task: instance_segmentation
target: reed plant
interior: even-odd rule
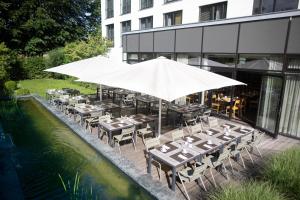
[[[300,199],[300,147],[295,147],[273,156],[266,165],[263,175],[265,180],[266,180],[273,184],[278,190],[287,195],[292,199]]]
[[[281,194],[272,186],[266,182],[250,181],[249,181],[239,185],[231,185],[213,193],[209,194],[208,199],[213,200],[285,200],[286,198]]]

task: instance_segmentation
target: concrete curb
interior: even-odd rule
[[[60,111],[54,107],[50,105],[46,100],[39,96],[35,94],[29,95],[18,97],[18,99],[24,99],[33,97],[34,99],[42,105],[50,112],[69,127],[69,128],[81,138],[113,164],[137,183],[147,191],[153,196],[158,199],[165,200],[170,200],[179,199],[175,195],[175,193],[166,186],[165,186],[160,182],[152,179],[150,175],[144,173],[135,167],[135,166],[131,161],[117,153],[114,149],[107,145],[103,145],[100,140],[87,133],[78,123],[72,121],[65,115]]]

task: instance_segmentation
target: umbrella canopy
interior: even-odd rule
[[[243,83],[217,74],[204,70],[185,64],[170,60],[163,57],[161,57],[154,59],[128,66],[103,77],[94,72],[91,77],[80,78],[79,81],[87,82],[100,83],[114,87],[118,87],[139,92],[148,94],[168,101],[172,101],[183,96],[194,93],[218,88],[236,85],[242,85]]]
[[[97,74],[98,80],[105,76],[105,74],[113,72],[120,69],[120,67],[128,66],[130,64],[128,64],[121,62],[117,62],[106,57],[102,56],[98,56],[90,58],[81,60],[66,64],[60,66],[47,69],[45,71],[49,72],[53,72],[67,75],[72,76],[79,78],[86,78],[91,77],[95,74]],[[102,82],[97,82],[100,83]]]

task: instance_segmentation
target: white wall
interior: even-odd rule
[[[166,13],[175,11],[182,10],[182,24],[195,23],[199,21],[199,6],[221,2],[226,0],[181,0],[165,4],[164,5],[164,0],[153,0],[153,7],[148,9],[140,10],[140,0],[131,0],[131,13],[123,15],[120,15],[120,4],[121,0],[114,0],[114,17],[106,20],[106,11],[105,13],[106,5],[105,6],[106,0],[101,0],[102,18],[102,32],[103,36],[106,36],[106,25],[114,23],[114,46],[109,53],[109,56],[117,59],[122,60],[121,36],[121,22],[124,21],[131,20],[131,30],[139,30],[139,19],[143,17],[153,16],[153,27],[163,27],[163,14]],[[252,15],[253,0],[228,0],[227,7],[227,18],[247,16]]]

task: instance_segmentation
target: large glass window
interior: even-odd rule
[[[199,20],[200,22],[205,21],[213,20],[224,19],[226,18],[227,6],[227,2],[220,2],[222,3],[213,4],[202,6],[200,7],[200,11]]]
[[[238,68],[248,69],[263,70],[281,71],[283,67],[283,60],[281,56],[265,55],[240,55],[238,66]]]
[[[153,0],[140,0],[140,9],[144,9],[153,7]]]
[[[106,26],[107,30],[107,38],[112,41],[114,41],[114,24],[111,24]]]
[[[253,14],[260,14],[273,12],[289,10],[293,10],[298,8],[298,0],[254,0],[253,9]]]
[[[127,63],[130,64],[134,64],[139,62],[138,55],[137,53],[127,53]]]
[[[106,0],[106,18],[110,18],[114,17],[114,7],[113,9],[114,5],[113,0]]]
[[[235,55],[225,54],[207,54],[203,56],[202,61],[202,66],[215,67],[231,68],[235,67]]]
[[[164,14],[164,26],[170,26],[182,24],[182,12],[181,10],[179,11],[167,13]]]
[[[191,65],[196,66],[200,66],[200,62],[201,58],[200,54],[194,53],[186,53],[184,54],[177,54],[177,61],[180,62]]]
[[[126,14],[131,12],[131,0],[121,0],[121,14]]]
[[[280,77],[264,76],[262,80],[261,90],[260,97],[259,107],[256,125],[274,134],[276,125],[277,115],[279,111],[279,104],[282,85],[282,80]]]
[[[122,33],[131,31],[131,21],[129,20],[127,21],[121,22],[122,30],[121,28]]]
[[[300,70],[300,56],[296,57],[289,57],[288,61],[289,65],[288,63],[288,68],[286,69],[291,70]]]
[[[140,56],[140,60],[143,61],[149,60],[153,59],[153,53],[141,53]]]
[[[140,19],[140,29],[143,30],[149,29],[153,28],[153,16],[149,16],[151,17],[145,17]]]
[[[293,136],[300,137],[300,77],[299,75],[297,76],[287,76],[286,79],[284,93],[282,106],[281,111],[281,115],[279,127],[279,133],[287,134]]]

